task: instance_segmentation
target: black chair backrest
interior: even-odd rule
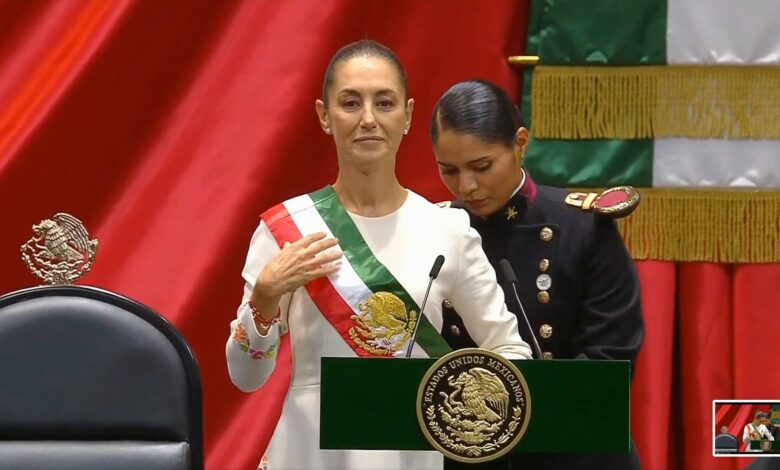
[[[147,307],[125,297],[97,288],[77,286],[47,286],[18,291],[0,297],[0,468],[41,468],[56,463],[56,468],[152,469],[165,468],[201,469],[203,465],[202,397],[200,377],[195,357],[182,336],[168,321]]]
[[[716,451],[723,451],[736,452],[738,449],[738,442],[735,436],[728,434],[721,434],[716,436],[715,441],[715,447]]]

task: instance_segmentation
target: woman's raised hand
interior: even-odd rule
[[[279,297],[300,287],[315,279],[335,273],[339,269],[340,263],[334,263],[344,255],[339,251],[325,253],[325,251],[338,245],[338,240],[333,238],[326,238],[326,233],[318,232],[304,237],[292,243],[287,243],[278,255],[267,264],[258,277],[254,287],[253,298],[258,300],[263,297]]]

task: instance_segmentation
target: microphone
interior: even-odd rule
[[[516,287],[517,280],[514,272],[510,264],[505,258],[499,261],[499,266],[502,276],[506,282],[511,284],[514,297],[520,310],[522,318],[526,326],[531,337],[531,344],[538,359],[542,359],[542,354],[540,346],[534,333],[526,313],[519,297]]]
[[[434,263],[430,271],[429,276],[431,282],[435,279],[436,279],[443,265],[445,259],[443,255],[438,255],[434,262]],[[426,295],[423,301],[423,306],[427,298],[428,291],[427,289]],[[430,288],[431,283],[429,282],[428,290]],[[421,309],[422,311],[422,306]]]
[[[429,274],[429,282],[421,306],[419,314],[405,357],[409,358],[415,343],[416,335],[420,321],[422,320],[424,308],[433,282],[437,277],[445,260],[444,255],[438,255],[433,264]]]

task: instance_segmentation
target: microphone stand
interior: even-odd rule
[[[411,357],[411,353],[414,346],[417,332],[420,323],[423,317],[423,313],[432,284],[438,275],[444,262],[444,255],[438,255],[434,262],[434,263],[429,274],[429,280],[420,310],[418,318],[414,328],[413,332],[405,357],[407,358]]]
[[[531,345],[538,359],[542,359],[542,352],[540,346],[531,326],[527,315],[525,311],[517,291],[516,285],[517,281],[515,274],[510,264],[506,259],[502,259],[499,263],[500,269],[505,280],[511,284],[515,300],[520,310],[521,316],[524,321],[525,326],[526,326],[531,337]]]

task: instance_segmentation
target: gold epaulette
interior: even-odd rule
[[[575,192],[569,193],[565,199],[566,204],[576,207],[578,207],[584,211],[593,212],[611,218],[621,218],[630,214],[638,205],[640,201],[640,195],[632,186],[617,186],[605,190],[600,193],[590,192],[592,193]]]

